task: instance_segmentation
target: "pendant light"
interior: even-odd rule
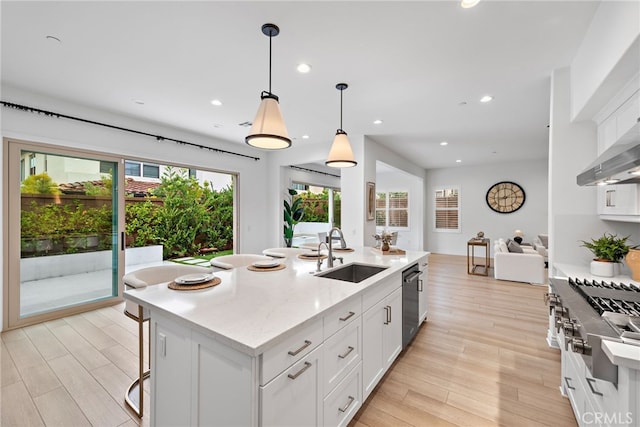
[[[356,166],[357,162],[355,161],[353,153],[347,134],[342,128],[342,115],[343,95],[343,91],[349,87],[346,83],[338,83],[336,87],[340,92],[340,128],[338,129],[330,150],[328,158],[325,164],[330,167],[343,168]]]
[[[267,23],[262,26],[262,33],[269,37],[269,90],[261,92],[261,103],[249,133],[244,140],[247,144],[257,148],[274,150],[287,148],[291,146],[291,142],[280,111],[279,104],[279,98],[271,92],[271,39],[279,34],[279,28],[275,24]]]

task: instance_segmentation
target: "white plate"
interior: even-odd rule
[[[259,268],[269,268],[278,266],[281,262],[282,261],[276,259],[274,260],[265,260],[257,261],[253,262],[252,266]]]
[[[197,273],[195,274],[190,274],[181,276],[173,280],[177,283],[184,285],[204,283],[214,278],[213,274],[209,273]]]

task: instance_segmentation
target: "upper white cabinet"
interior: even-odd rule
[[[599,186],[597,190],[597,211],[602,219],[623,221],[640,222],[640,185],[634,184],[622,184],[618,185],[611,185]],[[640,90],[636,90],[633,94],[625,99],[623,103],[598,125],[598,155],[602,153],[613,145],[628,131],[637,123],[640,117]]]

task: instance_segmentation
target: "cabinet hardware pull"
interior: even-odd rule
[[[388,323],[391,323],[392,321],[392,307],[390,306],[388,306]]]
[[[568,377],[564,377],[565,381],[565,383],[568,389],[573,390],[575,390],[575,387],[572,387],[568,381],[572,379]]]
[[[390,323],[389,318],[389,306],[385,306],[384,308],[385,312],[385,319],[384,324],[386,325]]]
[[[356,399],[352,396],[350,396],[348,397],[349,401],[344,407],[337,409],[341,412],[346,412],[347,410],[355,400]]]
[[[310,345],[312,344],[312,342],[308,340],[305,340],[303,346],[302,346],[298,349],[294,351],[288,351],[288,354],[292,356],[296,356],[298,354]]]
[[[593,383],[597,382],[592,378],[586,378],[588,384],[591,391],[594,395],[603,396],[603,393],[599,392],[598,391],[594,389]]]
[[[343,354],[342,355],[338,355],[339,358],[343,359],[347,357],[354,349],[354,347],[350,346],[348,346],[348,350]]]
[[[313,365],[309,362],[305,361],[304,365],[305,365],[302,369],[295,374],[288,374],[288,376],[290,379],[294,380],[298,377]]]
[[[418,284],[418,290],[419,292],[423,292],[423,280],[421,279],[419,279]]]
[[[355,315],[355,312],[349,311],[349,314],[347,316],[339,318],[340,321],[345,321],[349,319],[350,318]]]

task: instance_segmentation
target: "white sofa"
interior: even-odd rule
[[[546,277],[544,265],[544,259],[532,246],[520,246],[513,242],[513,243],[521,248],[523,252],[510,252],[507,243],[504,239],[498,239],[494,244],[494,277],[499,280],[503,280],[541,284],[546,283]]]
[[[544,259],[546,263],[548,260],[548,234],[540,234],[536,236],[533,242],[533,247]]]

